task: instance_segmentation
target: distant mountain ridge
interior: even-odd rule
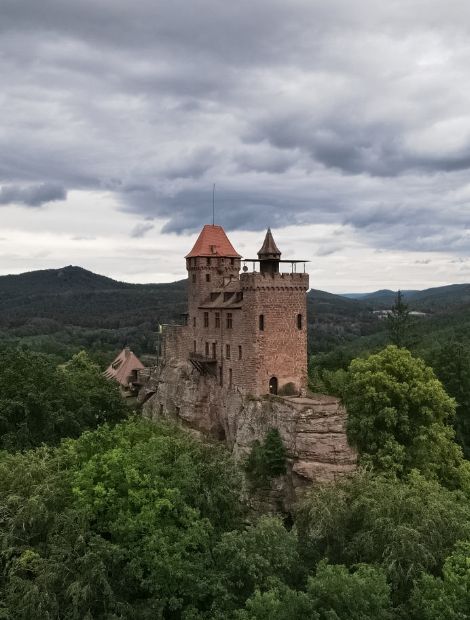
[[[431,313],[445,311],[450,308],[470,304],[470,284],[452,284],[421,290],[403,290],[404,300],[414,310]],[[391,308],[395,300],[397,292],[387,289],[383,289],[371,293],[347,294],[341,295],[346,298],[357,300],[368,305],[374,310]]]
[[[120,330],[127,328],[136,332],[143,325],[149,334],[160,323],[178,322],[186,310],[187,280],[182,280],[167,284],[135,284],[120,282],[75,266],[68,266],[63,268],[35,271],[17,275],[0,276],[0,330],[19,330],[34,322],[34,331],[41,324],[47,329],[71,326],[83,329]],[[366,303],[312,288],[308,294],[308,328],[310,336],[311,350],[326,350],[334,343],[346,341],[375,330],[378,322]]]

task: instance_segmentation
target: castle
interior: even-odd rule
[[[302,491],[310,485],[334,479],[355,470],[356,454],[348,444],[345,429],[346,413],[338,398],[307,392],[307,340],[306,295],[310,280],[301,261],[281,260],[281,254],[269,229],[256,259],[241,259],[221,226],[205,225],[186,259],[188,274],[188,311],[183,317],[182,324],[161,326],[159,349],[160,358],[156,366],[137,371],[138,400],[142,405],[143,415],[151,419],[170,419],[202,439],[222,440],[235,457],[243,461],[257,441],[262,442],[271,428],[279,431],[287,455],[287,471],[274,484],[263,499],[275,510],[281,504],[287,512]],[[281,271],[287,264],[290,268],[286,274]]]
[[[257,259],[244,259],[243,270],[240,274],[242,258],[233,247],[222,227],[217,225],[205,225],[192,249],[185,258],[188,275],[188,311],[182,325],[163,326],[160,352],[163,360],[183,361],[188,360],[201,375],[213,375],[224,388],[236,388],[242,392],[256,396],[267,394],[303,395],[307,386],[307,334],[306,295],[309,285],[309,277],[305,270],[305,261],[281,260],[281,254],[269,228]],[[280,272],[280,265],[290,264],[290,273]],[[298,263],[304,263],[302,272],[297,272]],[[254,265],[251,272],[248,268],[247,263]]]

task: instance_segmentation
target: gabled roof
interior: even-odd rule
[[[123,386],[127,386],[133,371],[141,369],[145,367],[138,358],[130,349],[126,347],[119,354],[106,370],[103,374],[106,378],[115,380]]]
[[[222,227],[217,225],[205,225],[202,230],[192,250],[185,258],[198,257],[208,257],[212,256],[242,258],[233,247]]]
[[[263,258],[274,259],[272,258],[280,259],[281,253],[276,244],[273,238],[270,227],[268,229],[263,244],[261,248],[258,252],[258,256],[261,260]]]

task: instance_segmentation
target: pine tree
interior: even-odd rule
[[[402,292],[399,290],[397,293],[396,299],[390,313],[387,317],[387,329],[392,343],[399,347],[405,347],[408,339],[408,334],[410,326],[410,316],[408,306],[404,301]]]

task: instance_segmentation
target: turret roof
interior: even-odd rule
[[[258,252],[258,258],[266,257],[271,258],[275,256],[280,259],[281,253],[274,240],[270,228],[268,228],[263,244],[261,248]]]
[[[185,258],[198,257],[208,257],[212,256],[242,258],[233,247],[222,227],[218,225],[206,225],[203,228],[194,246],[191,251]]]

